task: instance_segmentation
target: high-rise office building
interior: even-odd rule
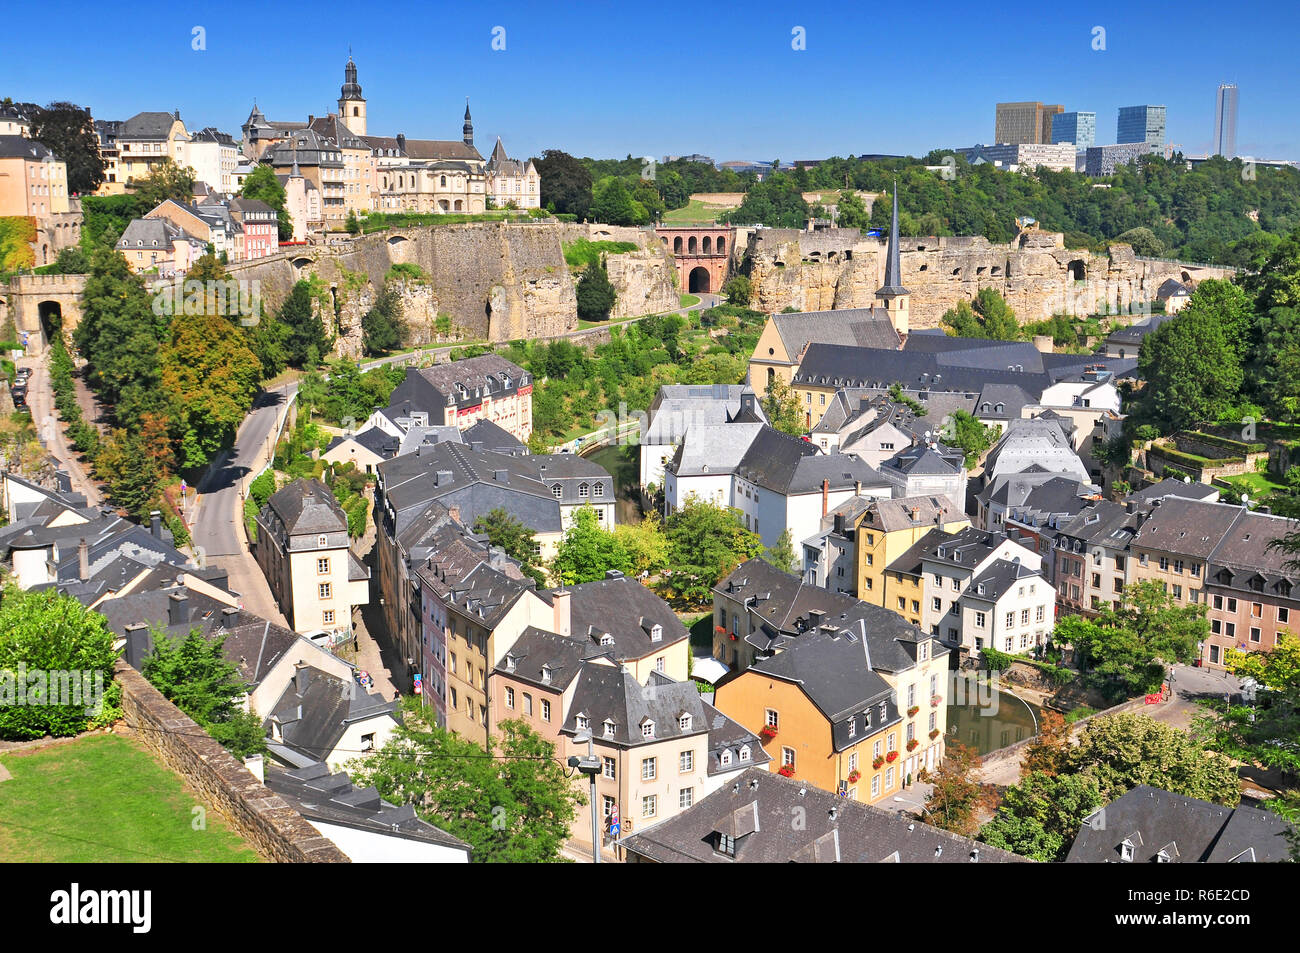
[[[1039,102],[996,103],[995,130],[994,142],[1001,144],[1049,144],[1052,140],[1052,117],[1063,112],[1063,105],[1045,105]]]
[[[1144,142],[1151,146],[1152,152],[1160,152],[1164,150],[1166,134],[1166,107],[1162,105],[1127,106],[1119,108],[1116,140],[1117,144]]]
[[[1238,101],[1238,87],[1234,84],[1221,84],[1218,88],[1216,99],[1214,136],[1212,154],[1230,158],[1235,157]]]
[[[1052,116],[1051,143],[1073,143],[1077,150],[1083,150],[1096,144],[1096,112],[1062,112]]]

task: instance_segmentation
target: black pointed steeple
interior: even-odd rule
[[[876,295],[906,295],[911,293],[902,285],[901,277],[897,184],[895,180],[893,196],[892,216],[888,243],[886,267],[883,286],[877,291]]]
[[[467,96],[467,103],[464,115],[463,136],[463,141],[465,145],[473,147],[474,141],[473,127],[469,105],[469,100]]]
[[[349,59],[345,67],[345,82],[341,89],[341,100],[363,100],[362,90],[357,79],[357,69],[350,52]]]

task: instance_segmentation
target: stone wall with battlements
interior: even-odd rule
[[[1009,244],[994,244],[981,237],[903,237],[900,250],[903,283],[910,291],[911,329],[937,327],[943,314],[961,299],[972,300],[983,286],[998,289],[1022,323],[1041,320],[1061,311],[1077,315],[1096,314],[1105,305],[1111,313],[1138,310],[1155,301],[1158,286],[1171,277],[1194,286],[1200,279],[1228,277],[1232,269],[1138,258],[1126,244],[1101,253],[1066,249],[1060,233],[1028,232]],[[748,236],[744,262],[754,287],[756,308],[775,313],[790,307],[803,311],[864,307],[875,304],[874,293],[883,281],[887,244],[884,238],[867,237],[852,229],[830,229],[808,232],[789,229],[757,229]]]

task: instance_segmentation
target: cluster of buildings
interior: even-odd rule
[[[79,200],[69,194],[66,163],[43,144],[31,138],[31,121],[21,108],[14,105],[0,104],[0,217],[21,217],[31,219],[36,226],[36,235],[32,244],[36,265],[49,264],[62,248],[74,245],[79,241],[81,220]]]
[[[236,262],[254,260],[279,251],[278,212],[260,200],[235,197],[197,187],[192,200],[185,204],[169,199],[127,225],[114,248],[123,255],[132,271],[168,278],[187,273],[197,259],[210,251],[221,260]]]

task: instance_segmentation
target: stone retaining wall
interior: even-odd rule
[[[1009,761],[1019,761],[1026,747],[1035,741],[1037,737],[1031,737],[984,755],[979,760],[980,767],[985,769],[1003,764]],[[1145,695],[1082,718],[1070,725],[1070,736],[1072,740],[1077,737],[1079,727],[1096,718],[1125,713],[1146,708]]]
[[[317,862],[350,863],[349,858],[277,795],[271,792],[222,746],[159,693],[140,673],[119,659],[115,668],[115,678],[123,690],[122,704],[126,722],[149,747],[232,825],[233,829],[254,847],[264,859],[274,862]]]

